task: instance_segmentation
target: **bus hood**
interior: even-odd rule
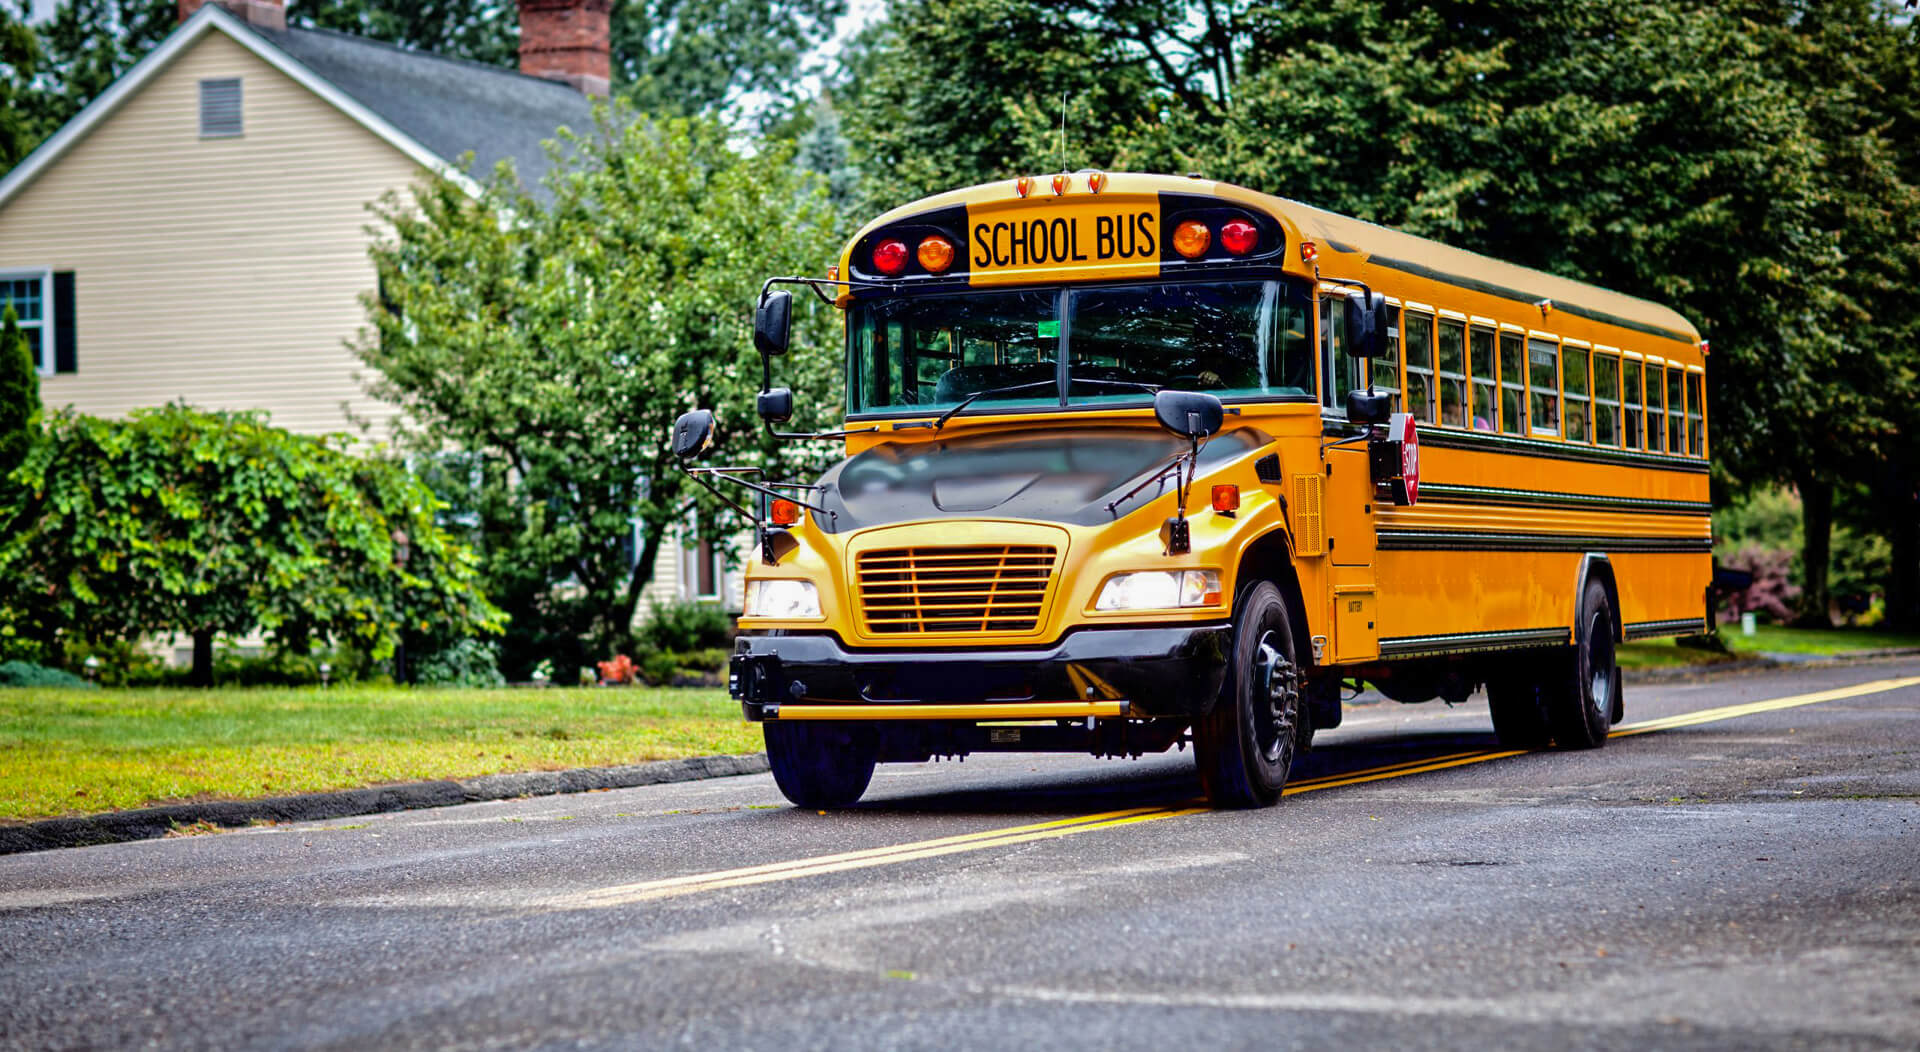
[[[1090,525],[1113,521],[1172,488],[1172,476],[1113,508],[1108,506],[1167,466],[1188,447],[1185,441],[1146,426],[960,434],[942,439],[882,443],[837,464],[821,478],[822,504],[836,515],[815,521],[832,533],[902,521],[983,516]],[[1268,437],[1254,429],[1240,428],[1215,436],[1202,447],[1199,470],[1202,474],[1269,444]]]

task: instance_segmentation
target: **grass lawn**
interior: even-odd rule
[[[0,822],[126,809],[171,801],[275,795],[494,773],[620,764],[698,755],[760,751],[760,731],[743,720],[737,704],[718,689],[568,689],[426,690],[346,687],[327,689],[0,690]]]
[[[1720,638],[1733,651],[1731,655],[1677,646],[1671,639],[1629,644],[1619,647],[1619,661],[1623,667],[1640,668],[1714,664],[1767,653],[1789,653],[1828,656],[1860,651],[1920,647],[1920,633],[1897,633],[1860,629],[1801,629],[1770,625],[1758,625],[1754,636],[1744,636],[1736,623],[1720,627]]]

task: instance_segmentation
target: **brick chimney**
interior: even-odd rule
[[[219,4],[230,13],[253,26],[283,31],[286,27],[284,0],[218,0]],[[185,22],[209,0],[178,0],[178,17],[181,22]]]
[[[522,73],[563,82],[585,95],[607,97],[610,86],[610,0],[519,0],[521,36],[519,49],[520,69]]]

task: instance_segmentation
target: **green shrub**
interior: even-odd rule
[[[279,652],[260,655],[252,655],[232,650],[223,650],[216,653],[214,672],[215,684],[226,686],[310,686],[320,684],[319,660],[311,656]]]
[[[644,655],[638,663],[638,674],[646,683],[656,686],[671,686],[678,673],[680,666],[680,656],[674,653],[655,650]]]
[[[732,642],[733,620],[718,604],[684,601],[665,604],[651,604],[648,619],[638,633],[644,649],[660,652],[685,652],[728,647]]]
[[[704,675],[709,675],[724,672],[727,668],[731,652],[724,648],[709,648],[675,654],[678,666],[682,671]]]
[[[500,687],[507,683],[498,666],[499,649],[495,644],[468,637],[415,661],[412,671],[414,682],[424,686],[481,687]]]
[[[99,685],[114,687],[160,685],[166,682],[166,665],[161,658],[142,649],[133,642],[117,639],[96,641],[69,641],[65,644],[63,665],[70,669],[82,669],[89,658],[99,659],[93,677]]]
[[[0,687],[72,687],[89,688],[93,686],[85,680],[68,672],[18,660],[0,663]]]

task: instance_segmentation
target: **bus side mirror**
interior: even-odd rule
[[[790,291],[778,290],[767,294],[757,308],[754,323],[754,344],[757,351],[764,356],[773,357],[784,356],[789,350],[792,297]]]
[[[768,423],[784,423],[792,418],[793,398],[790,388],[782,387],[760,392],[757,398],[757,410],[760,417]]]
[[[1386,333],[1391,321],[1390,313],[1383,295],[1368,290],[1347,295],[1344,302],[1345,349],[1350,356],[1366,359],[1383,356],[1386,344]]]
[[[1368,389],[1350,390],[1345,398],[1348,422],[1370,426],[1387,422],[1391,416],[1393,391]]]
[[[1163,428],[1180,437],[1196,440],[1210,436],[1219,431],[1224,421],[1224,406],[1218,398],[1207,393],[1170,390],[1161,390],[1154,395],[1154,410],[1156,419]]]
[[[715,420],[711,410],[697,409],[683,414],[676,420],[671,433],[671,448],[674,455],[682,460],[690,460],[711,448],[715,435]]]

